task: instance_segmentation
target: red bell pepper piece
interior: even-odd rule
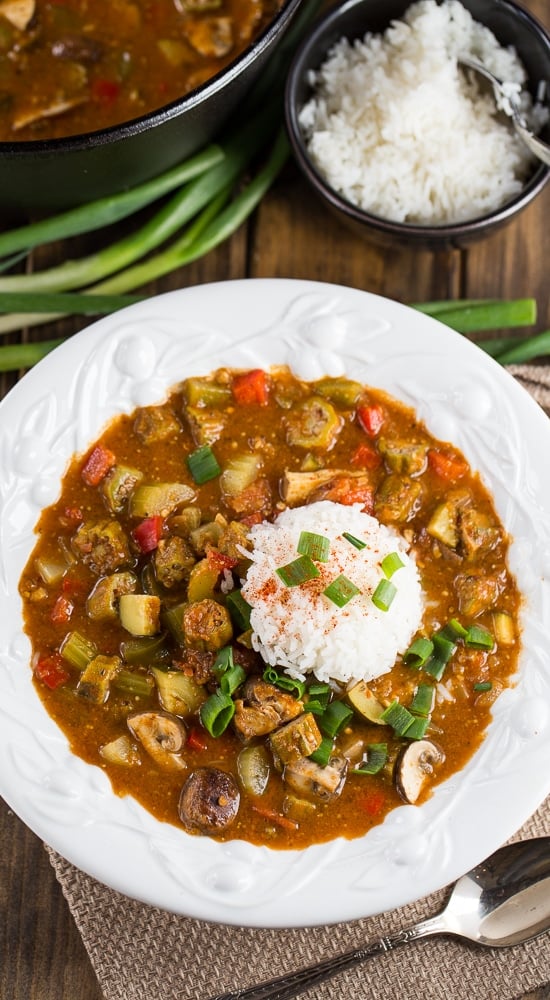
[[[382,460],[381,455],[369,443],[362,443],[355,451],[351,457],[351,464],[368,469],[374,469],[380,467]]]
[[[428,464],[431,470],[435,472],[439,477],[449,482],[454,483],[464,476],[468,470],[468,465],[465,459],[458,455],[452,453],[433,449],[428,450]]]
[[[232,384],[232,391],[235,402],[239,405],[266,405],[268,401],[269,387],[266,373],[260,369],[255,369],[244,373],[235,375]]]
[[[60,595],[55,602],[50,615],[51,621],[55,624],[65,624],[69,622],[74,608],[72,601],[64,595]]]
[[[152,515],[141,522],[133,531],[133,538],[140,549],[142,553],[147,553],[155,550],[162,536],[163,526],[163,518],[159,515]]]
[[[81,477],[86,484],[93,487],[97,486],[105,477],[111,468],[115,465],[116,459],[115,455],[110,450],[98,445],[92,450],[83,466],[81,473]]]
[[[366,404],[368,405],[359,406],[357,410],[357,418],[360,425],[365,432],[372,437],[376,437],[379,433],[383,425],[385,417],[383,409],[379,404]]]
[[[93,81],[91,87],[92,98],[105,105],[113,104],[118,97],[121,89],[120,84],[115,81],[103,78],[100,78]]]
[[[64,666],[61,656],[58,653],[49,655],[39,656],[33,666],[33,671],[36,678],[46,685],[49,689],[53,690],[65,683],[69,680],[70,675]]]
[[[201,733],[197,728],[191,728],[187,736],[186,746],[193,750],[199,751],[203,751],[207,749],[208,745]]]
[[[206,555],[209,566],[214,570],[221,572],[225,570],[231,570],[238,564],[238,559],[221,552],[214,548],[209,548]]]

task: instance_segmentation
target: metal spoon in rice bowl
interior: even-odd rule
[[[520,94],[510,89],[482,64],[468,56],[461,55],[459,59],[460,65],[477,73],[490,82],[499,108],[510,117],[514,130],[534,155],[545,164],[550,165],[550,146],[533,133],[527,126],[521,110]]]

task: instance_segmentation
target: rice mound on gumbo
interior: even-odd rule
[[[507,122],[500,122],[492,93],[483,93],[476,78],[469,79],[458,67],[457,58],[462,52],[478,59],[513,91],[519,91],[527,76],[514,48],[502,48],[490,30],[477,22],[458,0],[420,0],[409,8],[402,20],[394,21],[383,35],[368,34],[352,43],[344,38],[334,45],[318,71],[311,71],[309,81],[314,94],[301,110],[299,119],[313,162],[332,187],[350,202],[378,216],[400,222],[434,224],[463,222],[494,210],[520,193],[532,167],[534,159]],[[525,90],[522,109],[536,132],[548,115],[541,105],[534,106]]]
[[[253,544],[252,561],[241,592],[251,607],[252,645],[269,665],[283,668],[290,676],[300,679],[312,673],[322,682],[347,682],[378,677],[392,668],[398,654],[403,653],[421,624],[424,605],[418,570],[402,536],[363,512],[360,504],[345,506],[327,500],[282,512],[273,523],[263,522],[250,529],[249,537]],[[314,562],[321,575],[298,586],[286,586],[275,571],[298,558],[297,546],[302,530],[322,535],[331,540],[328,562]],[[403,564],[392,576],[396,594],[388,610],[378,610],[371,596],[384,575],[381,567],[382,558],[396,551]],[[341,609],[322,593],[342,573],[361,590]],[[343,537],[344,531],[367,544],[361,551]]]

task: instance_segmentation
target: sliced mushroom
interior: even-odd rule
[[[320,766],[307,758],[303,758],[285,767],[283,779],[297,795],[307,798],[312,797],[324,801],[328,801],[338,796],[344,785],[349,764],[348,760],[342,756],[334,756],[325,767]]]
[[[435,768],[445,761],[445,755],[441,748],[429,740],[418,740],[410,743],[402,752],[396,762],[395,779],[397,791],[406,802],[413,804],[417,801],[427,784],[433,776]]]
[[[15,117],[12,124],[14,131],[17,131],[44,119],[58,116],[86,102],[88,97],[84,96],[67,99],[59,99],[46,106],[41,107],[24,109],[18,112]]]
[[[187,778],[181,793],[178,810],[181,821],[189,830],[207,834],[219,832],[230,826],[235,819],[240,805],[240,793],[235,779],[228,773],[212,767],[198,768]]]
[[[129,728],[132,733],[140,742],[149,755],[163,768],[174,771],[180,771],[185,769],[187,765],[179,755],[185,744],[187,735],[184,724],[177,718],[165,712],[157,712],[151,711],[139,713],[128,717],[127,722]]]

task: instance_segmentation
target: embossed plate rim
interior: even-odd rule
[[[505,370],[456,333],[407,306],[356,289],[293,279],[249,279],[199,286],[155,297],[96,323],[71,338],[24,376],[0,405],[0,591],[4,610],[0,627],[0,794],[31,829],[73,864],[120,892],[167,910],[205,920],[248,926],[305,926],[359,918],[399,906],[439,889],[489,854],[520,827],[550,792],[550,776],[538,765],[550,751],[550,675],[544,663],[545,630],[550,622],[549,589],[544,574],[544,554],[550,542],[550,471],[537,460],[550,441],[550,424],[541,409]],[[524,640],[518,684],[499,698],[488,736],[468,767],[438,788],[425,806],[402,806],[363,839],[314,846],[305,851],[278,852],[236,841],[223,844],[189,835],[155,820],[132,800],[115,797],[103,772],[76,759],[33,691],[28,668],[29,643],[22,633],[17,580],[34,542],[33,527],[41,507],[55,499],[61,474],[72,451],[83,451],[114,413],[162,399],[175,380],[225,364],[256,366],[288,362],[305,379],[343,371],[385,389],[415,407],[436,436],[453,440],[478,468],[494,494],[501,518],[514,536],[510,558],[524,594]]]

